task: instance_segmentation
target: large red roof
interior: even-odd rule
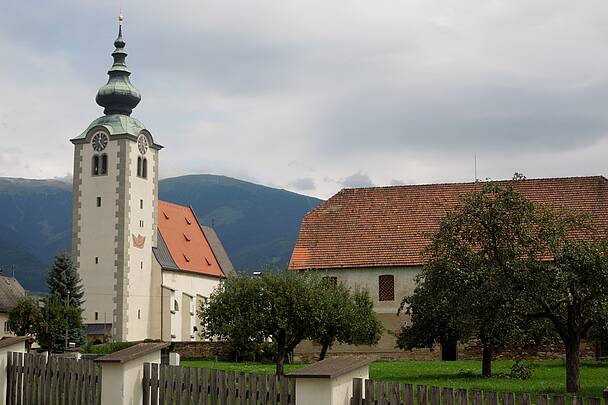
[[[344,189],[310,212],[304,217],[288,268],[298,270],[311,269],[401,266],[417,266],[423,264],[422,250],[430,241],[422,234],[436,231],[446,212],[453,208],[462,195],[481,188],[483,183],[454,183],[348,189]],[[503,181],[498,183],[511,186],[533,202],[558,207],[563,207],[589,213],[595,225],[604,229],[608,226],[608,180],[602,176],[583,177]]]
[[[203,231],[192,209],[187,207],[159,200],[158,207],[158,229],[174,262],[180,270],[218,277],[225,276]]]

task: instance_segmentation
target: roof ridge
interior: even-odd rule
[[[392,185],[365,187],[347,187],[343,188],[337,193],[334,196],[344,191],[359,190],[387,189],[394,188],[407,188],[412,187],[435,186],[460,185],[467,185],[491,183],[529,182],[534,181],[564,180],[581,179],[602,179],[607,182],[608,180],[604,175],[594,175],[592,176],[577,176],[555,177],[528,178],[519,180],[508,179],[494,180],[490,179],[488,180],[481,180],[469,182],[451,182],[429,183],[410,184]]]

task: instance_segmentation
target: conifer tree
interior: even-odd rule
[[[60,299],[61,303],[67,307],[76,308],[81,317],[84,292],[81,280],[77,272],[70,254],[64,250],[55,255],[53,267],[49,273],[47,279],[47,284],[50,295],[55,295]],[[68,340],[79,345],[85,343],[85,337],[81,322],[71,322],[68,326]]]

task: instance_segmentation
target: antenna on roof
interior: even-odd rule
[[[476,182],[478,181],[477,172],[477,156],[475,151],[474,154],[474,181]]]

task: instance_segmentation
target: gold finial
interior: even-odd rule
[[[118,17],[118,21],[120,26],[122,26],[124,19],[124,17],[122,13],[120,13]]]

